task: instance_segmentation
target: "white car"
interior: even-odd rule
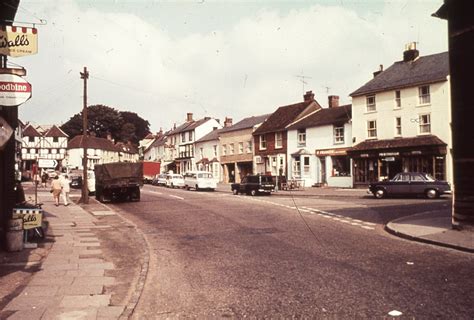
[[[167,174],[156,174],[152,182],[153,185],[158,185],[165,186],[166,184],[167,178]]]
[[[168,174],[166,178],[166,187],[175,188],[183,188],[184,186],[184,179],[182,175],[180,174]]]
[[[205,189],[213,191],[216,189],[217,185],[216,181],[211,173],[206,171],[193,171],[185,173],[184,180],[185,188],[189,190],[192,188],[196,190],[200,190]]]

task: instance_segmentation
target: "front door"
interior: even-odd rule
[[[326,184],[327,183],[326,170],[326,159],[325,157],[321,157],[320,159],[321,167],[321,182],[322,184]]]

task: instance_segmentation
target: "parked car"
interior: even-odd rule
[[[166,177],[166,186],[172,188],[183,188],[184,186],[184,179],[182,175],[180,174],[167,174]]]
[[[48,178],[51,179],[57,176],[57,172],[53,169],[47,169],[44,171],[48,174]]]
[[[158,185],[165,186],[166,184],[166,182],[167,174],[156,174],[152,181],[152,185]]]
[[[216,181],[211,173],[206,171],[189,171],[184,176],[184,181],[185,187],[188,191],[192,188],[196,190],[196,191],[205,189],[213,191],[216,189],[217,185]]]
[[[370,183],[368,192],[373,194],[375,198],[381,199],[387,196],[414,195],[423,195],[430,199],[438,198],[441,195],[451,193],[451,189],[449,183],[445,181],[436,180],[428,174],[424,173],[408,172],[406,173],[398,173],[392,180]]]
[[[81,189],[82,187],[82,183],[83,179],[82,175],[76,175],[78,174],[74,175],[71,175],[70,178],[71,182],[70,183],[70,187],[74,189]],[[91,194],[95,193],[95,176],[94,171],[90,170],[88,172],[88,189],[90,194]]]
[[[242,181],[239,183],[235,183],[231,184],[231,188],[232,192],[236,195],[240,193],[245,194],[249,194],[253,196],[260,194],[266,194],[270,195],[275,189],[275,184],[271,175],[250,175],[242,178]]]

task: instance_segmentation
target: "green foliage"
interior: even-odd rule
[[[116,141],[126,142],[130,141],[135,144],[138,144],[138,141],[144,138],[149,132],[149,122],[143,119],[135,113],[126,111],[125,112],[121,112],[113,108],[103,105],[92,105],[87,108],[88,127],[88,131],[90,134],[94,133],[98,137],[106,138],[109,133]],[[76,114],[68,121],[61,126],[61,129],[67,133],[71,139],[76,136],[82,134],[82,111],[81,113]]]

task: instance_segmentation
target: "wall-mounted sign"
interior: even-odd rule
[[[21,77],[16,75],[10,74],[0,74],[0,106],[16,106],[20,105],[25,102],[30,98],[32,94],[32,90],[31,85],[25,80]]]
[[[57,168],[55,167],[59,164],[58,163],[56,160],[52,159],[38,159],[38,167],[41,168]]]
[[[11,26],[0,26],[0,55],[5,55],[13,57],[18,57],[36,54],[38,51],[37,39],[38,37],[36,28],[19,27]]]

